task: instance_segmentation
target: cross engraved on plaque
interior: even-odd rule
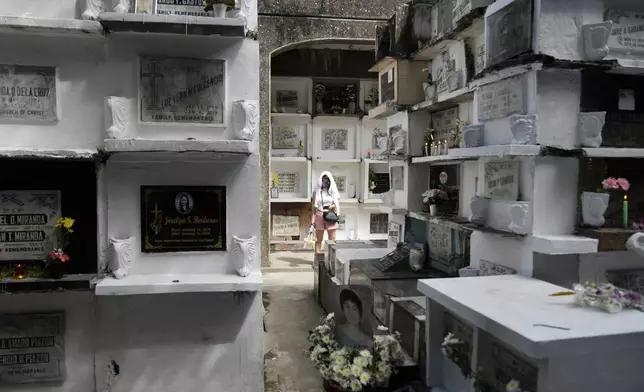
[[[149,109],[156,110],[161,109],[159,103],[159,99],[158,78],[162,78],[164,75],[157,72],[158,61],[153,60],[149,62],[148,72],[142,74],[141,76],[144,78],[149,78],[151,85],[151,102],[147,107],[148,111]]]

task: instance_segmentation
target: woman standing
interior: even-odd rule
[[[327,231],[329,240],[335,240],[335,236],[338,225],[337,219],[333,222],[332,215],[338,217],[340,212],[339,201],[339,193],[332,174],[328,170],[321,173],[318,183],[318,186],[312,197],[313,207],[312,221],[310,231],[315,230],[316,234],[315,252],[318,254],[322,253],[322,243],[324,239],[324,232]],[[327,211],[333,213],[327,215]]]

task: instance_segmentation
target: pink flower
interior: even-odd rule
[[[629,190],[630,186],[630,185],[629,181],[624,178],[618,178],[617,181],[618,184],[625,192]]]
[[[603,189],[619,189],[619,187],[618,180],[613,177],[610,177],[602,181],[602,185]]]

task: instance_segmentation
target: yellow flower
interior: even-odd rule
[[[75,220],[71,218],[66,217],[63,221],[63,225],[66,229],[70,229],[73,225],[75,222]]]

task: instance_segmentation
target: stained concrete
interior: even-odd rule
[[[304,353],[308,348],[307,336],[310,329],[316,326],[323,315],[323,310],[315,301],[313,295],[313,271],[311,265],[313,254],[309,252],[275,252],[270,255],[272,267],[263,269],[265,286],[264,293],[264,304],[266,313],[265,358],[265,392],[322,392],[322,381],[318,372],[312,365]]]

